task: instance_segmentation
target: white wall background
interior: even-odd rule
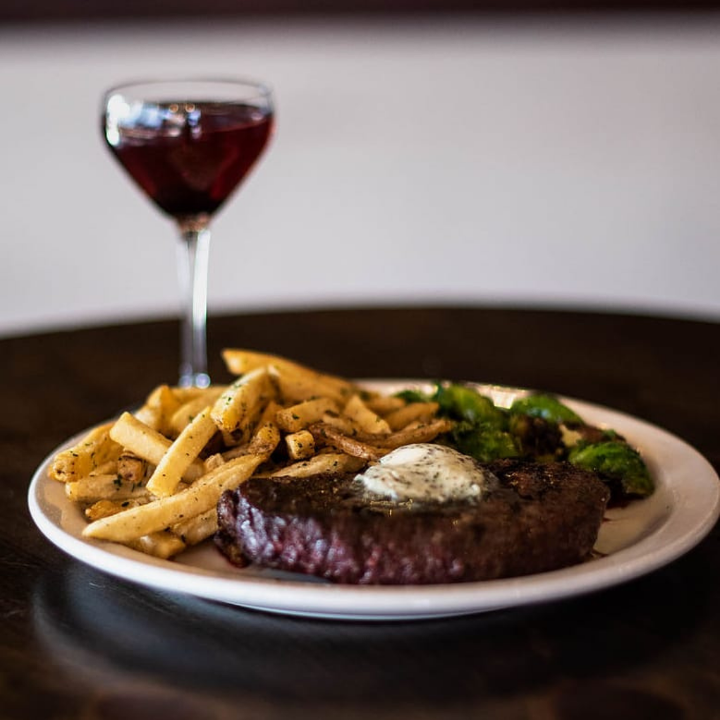
[[[177,310],[174,227],[142,197],[112,160],[101,141],[99,97],[106,86],[136,76],[251,75],[271,81],[277,93],[277,135],[263,162],[216,219],[210,263],[210,311],[392,302],[489,302],[587,306],[720,319],[720,18],[680,18],[498,23],[463,18],[406,22],[173,23],[54,29],[0,29],[0,213],[4,259],[0,265],[0,334],[169,314]]]

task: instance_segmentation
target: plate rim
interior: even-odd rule
[[[224,573],[177,562],[150,557],[137,551],[72,534],[48,514],[39,495],[47,488],[63,486],[46,475],[55,454],[84,436],[87,430],[77,433],[52,450],[35,471],[28,489],[28,505],[32,519],[47,539],[71,557],[115,577],[159,590],[179,593],[268,612],[329,619],[372,620],[407,620],[471,614],[574,597],[614,586],[649,573],[681,557],[705,538],[720,517],[720,479],[709,461],[680,437],[652,423],[606,406],[558,394],[558,398],[595,423],[604,416],[610,421],[599,423],[613,426],[619,424],[655,441],[694,470],[696,480],[707,493],[697,502],[688,502],[681,489],[671,482],[663,488],[671,502],[661,523],[640,540],[605,557],[559,570],[514,578],[465,583],[404,586],[353,586],[242,575],[232,566]],[[428,379],[359,379],[364,386],[384,389],[433,385]],[[473,382],[469,384],[485,392],[506,394],[528,394],[528,389]],[[70,512],[80,509],[69,500],[63,503]]]

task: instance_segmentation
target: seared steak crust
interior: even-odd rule
[[[591,473],[563,464],[536,464],[506,459],[485,465],[499,480],[480,503],[467,502],[408,504],[373,501],[353,476],[318,475],[304,480],[293,478],[254,479],[221,497],[218,508],[220,529],[215,540],[221,551],[236,565],[254,563],[261,566],[314,575],[339,583],[364,584],[421,584],[472,581],[531,574],[561,568],[585,560],[593,548],[609,495],[606,486]]]

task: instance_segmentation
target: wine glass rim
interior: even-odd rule
[[[259,97],[268,97],[272,96],[272,88],[268,83],[251,77],[210,77],[200,76],[195,77],[141,78],[121,82],[113,85],[103,93],[103,98],[108,98],[117,93],[147,86],[147,88],[177,85],[197,86],[214,84],[220,86],[241,86],[254,89]]]

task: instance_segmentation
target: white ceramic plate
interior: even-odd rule
[[[426,586],[353,586],[335,585],[303,577],[253,569],[238,569],[229,565],[208,540],[172,561],[159,560],[118,545],[82,538],[82,530],[86,523],[79,508],[66,499],[63,485],[47,477],[52,455],[80,439],[74,437],[51,454],[36,471],[29,489],[29,508],[34,521],[51,542],[75,558],[112,575],[152,587],[261,610],[296,615],[367,620],[410,619],[469,614],[575,596],[616,585],[655,570],[691,550],[711,529],[720,515],[720,483],[714,469],[696,450],[666,431],[619,412],[575,400],[564,400],[588,422],[617,430],[642,452],[658,486],[652,497],[608,512],[595,547],[602,556],[567,569],[517,578],[480,582]],[[505,407],[525,391],[478,384],[478,389]],[[365,385],[388,392],[422,384],[416,381],[376,381]]]

